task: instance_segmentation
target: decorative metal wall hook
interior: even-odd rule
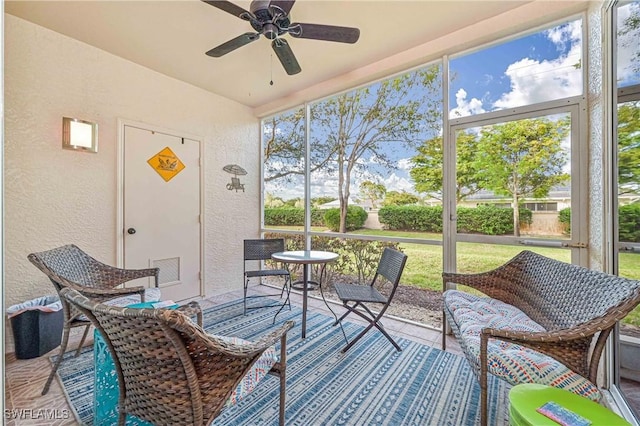
[[[240,188],[244,193],[244,184],[241,183],[238,177],[240,175],[247,175],[247,171],[240,166],[236,164],[229,164],[225,166],[224,165],[223,170],[235,176],[231,178],[231,183],[227,183],[226,188],[229,190],[235,190],[237,193]]]

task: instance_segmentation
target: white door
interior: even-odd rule
[[[123,255],[125,268],[143,268],[160,267],[159,281],[163,300],[181,301],[201,295],[201,240],[200,141],[180,137],[125,124],[123,141],[124,149],[123,232],[124,248]],[[147,280],[146,286],[154,285],[151,280]],[[131,283],[139,286],[141,280]]]

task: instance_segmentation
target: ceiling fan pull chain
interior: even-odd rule
[[[272,86],[274,85],[273,78],[273,54],[271,54],[270,57],[270,78],[271,76],[270,83],[268,83]]]

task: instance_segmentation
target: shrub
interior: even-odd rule
[[[458,232],[467,233],[478,233],[488,235],[504,235],[513,233],[513,208],[502,208],[491,205],[481,205],[475,208],[467,208],[461,207],[457,209],[457,228]],[[519,211],[519,219],[521,223],[531,224],[532,220],[532,213],[530,209],[521,208]]]
[[[343,275],[356,276],[359,284],[368,283],[372,278],[378,265],[380,258],[385,247],[390,247],[398,250],[399,243],[395,242],[372,241],[352,239],[346,239],[342,241],[343,245],[339,262],[340,271]],[[376,284],[383,284],[384,280],[380,279]]]
[[[264,215],[265,225],[270,226],[304,226],[304,210],[305,209],[287,206],[271,208],[264,208]],[[324,211],[319,209],[312,209],[311,214],[311,222],[312,226],[324,226]]]
[[[389,229],[440,233],[443,229],[442,206],[427,207],[423,206],[387,206],[379,210],[379,220]],[[461,207],[457,208],[457,226],[458,232],[469,233],[479,233],[489,235],[501,235],[513,233],[513,210],[509,208],[501,208],[490,205],[482,205],[475,208]],[[521,208],[519,212],[520,223],[532,224],[532,213],[530,209]]]
[[[346,221],[346,230],[351,231],[362,228],[368,216],[367,212],[361,206],[348,206]],[[324,223],[331,231],[338,232],[340,227],[340,209],[338,208],[327,209],[324,215]]]
[[[626,205],[620,206],[618,210],[618,216],[619,220],[618,229],[619,234],[618,237],[620,242],[640,242],[640,204],[635,203]],[[559,211],[559,220],[564,226],[564,232],[570,235],[571,225],[571,208],[566,208]]]
[[[558,219],[559,221],[563,226],[563,232],[566,234],[570,234],[571,230],[571,208],[564,208],[559,211]]]
[[[387,206],[380,209],[378,213],[379,221],[386,226],[387,229],[396,230],[410,230],[439,233],[442,232],[442,206],[429,207],[409,205],[407,206]]]
[[[399,250],[399,242],[389,242],[318,236],[312,236],[312,248],[316,250],[331,251],[340,255],[336,262],[328,263],[325,273],[327,282],[334,282],[347,276],[352,277],[357,277],[358,282],[362,283],[370,280],[375,272],[380,258],[385,247],[389,247]],[[284,238],[286,243],[286,250],[302,250],[304,246],[304,237],[300,234],[288,234],[274,232],[265,234],[265,238]],[[301,265],[288,265],[295,279],[302,275]],[[317,278],[320,273],[321,266],[312,264],[312,275]]]
[[[625,205],[619,207],[619,241],[624,242],[640,242],[640,203],[635,203],[633,204]]]
[[[532,223],[533,213],[531,209],[519,207],[519,221],[522,226],[522,224],[531,225]]]

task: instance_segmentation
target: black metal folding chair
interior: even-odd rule
[[[248,265],[247,262],[254,261],[263,261],[270,260],[273,253],[285,251],[285,243],[284,239],[244,239],[244,275],[245,279],[244,286],[244,315],[248,309],[253,309],[269,307],[280,306],[280,303],[274,304],[275,303],[257,306],[247,306],[247,299],[261,297],[278,296],[282,298],[286,290],[286,298],[282,306],[288,305],[291,309],[290,301],[291,277],[289,271],[283,268],[269,269],[247,269]],[[275,277],[279,276],[284,278],[283,286],[280,294],[270,294],[248,295],[248,289],[251,278]]]
[[[333,325],[341,324],[341,321],[351,313],[354,313],[368,321],[369,325],[342,349],[344,353],[350,348],[371,329],[375,327],[393,344],[397,351],[401,351],[400,347],[386,331],[380,321],[389,306],[398,286],[407,258],[405,254],[389,248],[385,248],[380,260],[374,277],[369,285],[347,284],[336,283],[334,287],[337,294],[347,311]],[[380,275],[387,279],[393,286],[389,295],[385,296],[375,288],[376,281]],[[367,306],[370,302],[382,305],[377,313]]]

